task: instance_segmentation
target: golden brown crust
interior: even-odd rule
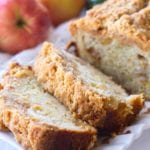
[[[57,62],[50,62],[52,61],[50,57],[51,57],[50,52],[53,48],[52,45],[46,44],[45,43],[43,50],[42,52],[41,50],[41,54],[37,60],[34,67],[35,72],[37,75],[38,81],[41,83],[46,83],[43,85],[45,89],[47,89],[63,103],[69,107],[72,112],[76,112],[74,115],[78,114],[78,117],[82,118],[84,120],[88,120],[89,123],[94,125],[101,124],[103,116],[105,115],[105,110],[101,111],[103,107],[103,101],[105,98],[100,97],[96,95],[95,95],[90,91],[87,88],[81,81],[82,80],[77,80],[74,76],[69,70],[66,73],[62,65],[62,68],[58,68],[57,63],[56,65]],[[58,65],[61,63],[65,66],[66,64],[65,59],[63,59],[63,57],[56,54],[56,57],[51,56],[58,61]],[[93,101],[88,102],[89,97],[92,101],[93,98]],[[102,102],[97,105],[98,100]],[[93,116],[93,112],[95,111],[94,115]],[[75,97],[74,101],[73,97]],[[100,117],[101,115],[101,119],[99,119]],[[40,74],[37,73],[39,72]]]
[[[87,132],[74,132],[70,130],[66,130],[60,129],[54,126],[51,126],[37,122],[21,114],[15,110],[8,108],[7,110],[6,108],[1,112],[0,116],[3,120],[4,123],[14,135],[16,139],[25,149],[30,150],[68,150],[72,149],[75,150],[80,148],[82,150],[90,149],[92,148],[97,136],[93,136],[93,133]],[[93,143],[90,142],[93,141]]]
[[[0,118],[1,118],[0,122],[0,126],[2,126],[8,128],[14,135],[16,139],[25,149],[32,150],[68,150],[72,149],[75,150],[80,149],[82,150],[91,149],[94,145],[96,141],[96,131],[93,127],[87,126],[87,129],[83,130],[77,130],[65,129],[58,127],[60,126],[51,125],[43,123],[38,120],[27,115],[27,108],[30,107],[30,103],[26,105],[26,104],[19,101],[15,103],[13,99],[10,99],[6,94],[2,94],[0,98]],[[9,70],[4,77],[5,79],[6,77],[4,84],[4,90],[7,83],[7,79],[14,77],[18,80],[27,76],[33,75],[33,73],[30,67],[21,67],[21,66],[17,64],[13,64]],[[11,87],[14,88],[16,87]]]
[[[141,48],[141,49],[149,51],[150,47],[150,33],[149,29],[150,19],[150,1],[148,0],[107,0],[104,4],[98,5],[89,11],[85,17],[71,23],[70,30],[73,36],[77,33],[78,30],[81,30],[86,31],[100,38],[115,38],[121,42],[127,44],[135,44]]]
[[[75,69],[69,70],[68,66],[69,62],[66,57],[60,51],[56,50],[53,46],[48,43],[45,43],[42,50],[37,58],[34,66],[35,74],[37,75],[38,81],[42,84],[43,88],[51,93],[67,106],[71,112],[79,118],[86,121],[92,125],[96,127],[105,129],[110,131],[119,129],[127,125],[135,119],[135,117],[143,107],[143,101],[142,96],[138,95],[137,97],[131,97],[132,100],[137,102],[140,107],[137,107],[136,111],[134,111],[134,107],[132,110],[132,106],[127,106],[126,102],[119,102],[117,110],[108,104],[115,100],[97,93],[93,91],[78,77],[75,73]],[[131,120],[128,119],[130,115]]]

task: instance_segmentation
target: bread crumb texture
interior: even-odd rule
[[[70,28],[72,35],[76,34],[78,29],[81,29],[85,31],[91,32],[94,34],[98,35],[99,38],[106,38],[108,37],[115,38],[123,43],[131,44],[135,44],[143,50],[145,51],[149,51],[150,49],[150,1],[148,0],[108,0],[102,4],[98,5],[97,5],[92,9],[88,11],[86,16],[76,21],[72,22]]]
[[[143,106],[144,101],[142,95],[133,95],[129,96],[121,87],[113,82],[110,77],[108,77],[87,63],[80,59],[64,51],[58,50],[54,48],[51,44],[45,43],[35,62],[34,69],[36,75],[39,83],[43,86],[43,88],[59,99],[63,104],[67,106],[72,113],[77,117],[100,129],[104,129],[107,131],[113,131],[123,127],[131,123],[136,117]]]
[[[108,0],[100,5],[96,6],[88,12],[86,16],[82,18],[72,22],[70,26],[70,30],[73,36],[73,39],[77,48],[78,56],[87,61],[102,71],[106,74],[113,77],[114,80],[119,84],[120,84],[130,93],[136,94],[143,93],[145,98],[150,101],[150,57],[149,53],[150,47],[150,0]]]
[[[0,129],[5,130],[10,130],[14,135],[16,139],[25,149],[32,150],[68,150],[72,149],[75,150],[80,149],[84,150],[87,149],[91,149],[95,144],[97,140],[96,129],[88,125],[84,122],[80,120],[74,118],[68,110],[55,98],[43,90],[36,80],[33,71],[31,67],[24,67],[17,64],[12,64],[8,71],[4,76],[2,82],[3,88],[0,92]]]

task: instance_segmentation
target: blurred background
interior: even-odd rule
[[[37,45],[47,39],[47,38],[50,33],[51,32],[49,32],[51,28],[55,28],[60,25],[60,24],[73,18],[77,17],[83,12],[85,13],[86,10],[89,9],[95,5],[104,2],[104,0],[0,0],[0,52],[4,52],[10,54],[15,54],[26,49],[35,47]]]

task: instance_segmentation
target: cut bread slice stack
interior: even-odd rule
[[[4,76],[2,83],[2,87],[0,93],[0,125],[1,129],[6,129],[6,128],[12,132],[19,143],[21,143],[25,149],[32,150],[75,150],[79,149],[83,150],[87,149],[91,149],[94,145],[96,141],[96,130],[82,121],[77,119],[74,119],[69,111],[55,98],[49,94],[45,92],[37,82],[35,78],[31,67],[22,67],[17,64],[13,64],[9,70]]]
[[[110,77],[108,77],[87,63],[80,59],[64,51],[58,50],[48,43],[45,43],[35,62],[34,67],[35,74],[37,77],[38,82],[42,85],[45,90],[49,92],[57,98],[71,111],[74,116],[83,120],[87,122],[93,126],[106,131],[115,131],[131,123],[136,117],[143,106],[144,101],[141,95],[129,95],[118,85],[113,82]]]
[[[96,6],[89,11],[88,11],[86,16],[77,20],[72,22],[70,26],[70,30],[73,37],[74,44],[77,46],[77,52],[80,57],[85,60],[92,64],[98,68],[106,74],[112,76],[115,81],[120,84],[125,88],[131,93],[143,93],[146,99],[150,100],[150,14],[150,0],[108,0],[100,5]]]

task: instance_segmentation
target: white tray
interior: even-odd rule
[[[150,135],[150,114],[142,114],[142,112],[138,120],[133,125],[126,128],[126,130],[130,130],[131,132],[132,133],[119,135],[114,138],[111,139],[108,144],[103,144],[95,149],[98,150],[150,150],[150,141],[149,143]],[[15,56],[11,57],[10,55],[0,54],[0,63],[4,61],[9,59],[10,60],[6,63],[0,66],[0,76],[5,72],[7,68],[9,63],[14,62],[18,62],[21,64],[28,65],[33,63],[34,59],[41,47],[41,44],[36,47],[23,52]],[[48,41],[52,41],[55,45],[57,47],[63,49],[65,48],[65,44],[69,41],[70,37],[68,30],[68,26],[67,28],[68,23],[65,23],[59,27],[51,33],[49,38]],[[8,133],[0,132],[0,150],[19,150],[23,149],[20,145],[16,143],[12,134]],[[150,102],[146,102],[146,105],[143,111],[145,111],[149,106],[150,108]],[[8,58],[12,57],[11,58],[11,59]]]

